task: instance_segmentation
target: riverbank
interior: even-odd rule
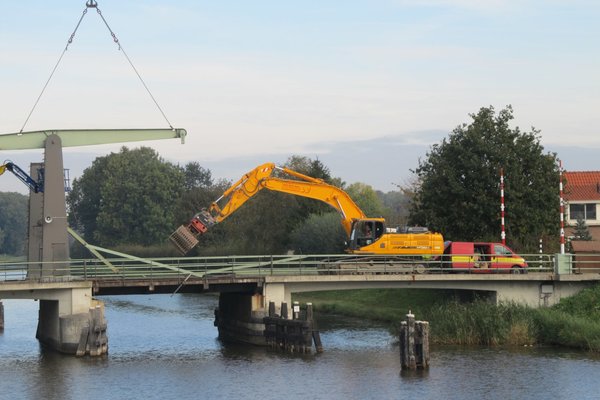
[[[397,326],[409,310],[415,314],[417,319],[430,321],[431,330],[431,342],[440,344],[520,346],[529,345],[558,345],[600,352],[600,284],[567,299],[552,307],[535,309],[515,304],[503,304],[495,305],[477,298],[467,298],[455,291],[405,290],[392,289],[302,293],[294,295],[294,300],[302,302],[312,302],[317,312],[339,314],[385,322],[393,333],[397,336]]]

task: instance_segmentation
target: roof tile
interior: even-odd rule
[[[566,180],[564,195],[565,200],[570,201],[588,201],[586,200],[600,201],[600,171],[569,171],[563,173]]]

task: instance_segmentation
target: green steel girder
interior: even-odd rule
[[[16,133],[12,133],[0,135],[0,150],[15,150],[44,148],[45,144],[45,139],[49,136],[54,134],[60,137],[62,143],[62,147],[71,147],[115,143],[180,138],[183,144],[187,133],[185,129],[81,129],[79,130],[47,130]]]

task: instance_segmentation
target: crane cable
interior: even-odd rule
[[[104,17],[95,0],[89,0],[86,2],[86,6],[74,30],[70,36],[65,47],[51,72],[51,73],[42,89],[26,119],[20,131],[21,134],[24,129],[52,78],[69,46],[73,41],[76,33],[89,8],[95,8],[98,14],[106,26],[118,48],[122,52],[149,95],[156,106],[171,129],[174,130],[172,125],[166,116],[164,112],[149,89],[142,77],[125,51],[121,43],[112,30]]]

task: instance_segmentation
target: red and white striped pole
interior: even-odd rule
[[[544,264],[543,263],[543,240],[541,237],[539,240],[539,267],[540,269],[543,268]]]
[[[505,223],[505,215],[504,194],[504,179],[503,168],[501,168],[500,171],[500,184],[501,206],[501,241],[504,246],[506,244]]]
[[[559,182],[560,204],[560,253],[565,255],[565,241],[564,220],[564,210],[563,187],[563,171],[562,162],[563,161],[559,160]]]

